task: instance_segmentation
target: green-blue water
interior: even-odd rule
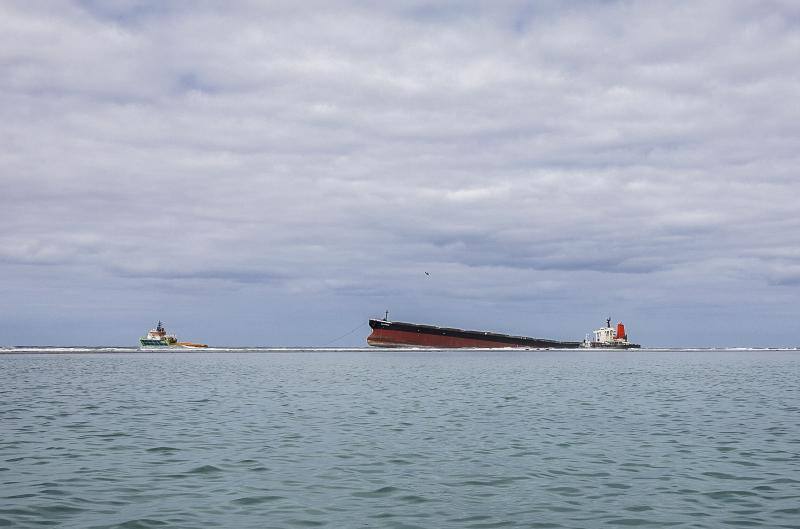
[[[800,351],[509,351],[401,352],[387,351],[140,353],[113,351],[93,354],[0,355],[0,527],[164,527],[289,528],[296,527],[477,528],[504,527],[800,527]]]

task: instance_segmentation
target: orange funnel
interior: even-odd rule
[[[616,338],[625,340],[627,338],[624,325],[621,321],[617,325],[617,327]]]

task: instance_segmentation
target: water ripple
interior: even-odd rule
[[[477,528],[510,527],[573,529],[592,527],[797,527],[800,516],[800,422],[797,418],[800,351],[520,352],[350,351],[328,352],[209,352],[178,354],[137,353],[122,349],[105,352],[58,350],[57,354],[0,354],[0,527],[131,528],[180,527],[290,528],[295,527]]]

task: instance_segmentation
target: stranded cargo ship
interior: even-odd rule
[[[478,331],[402,322],[388,321],[388,317],[382,320],[370,319],[369,324],[372,330],[367,339],[367,343],[372,346],[383,347],[421,347],[444,348],[577,348],[581,346],[581,342],[573,342],[518,336],[485,331]]]
[[[617,325],[616,334],[611,327],[609,318],[606,327],[594,331],[594,340],[587,339],[582,342],[564,341],[511,335],[486,331],[479,331],[403,322],[388,321],[388,311],[384,319],[370,319],[369,324],[372,330],[371,334],[367,337],[367,343],[371,346],[390,348],[401,347],[462,348],[544,348],[575,349],[580,347],[589,348],[615,348],[620,349],[639,348],[640,345],[629,342],[624,326],[621,322]]]
[[[623,323],[618,321],[615,332],[611,325],[611,318],[607,318],[605,327],[595,330],[593,340],[587,336],[581,347],[590,348],[632,349],[642,348],[639,344],[632,343],[628,340],[628,336]]]

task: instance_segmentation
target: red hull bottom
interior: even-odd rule
[[[526,346],[486,340],[480,340],[450,336],[440,336],[397,330],[374,329],[367,339],[367,343],[372,346],[385,347],[415,347],[448,348],[520,348]]]

